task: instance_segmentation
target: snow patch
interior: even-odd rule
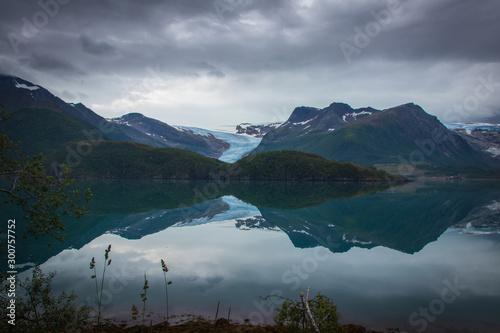
[[[27,86],[26,84],[22,84],[18,83],[15,79],[14,82],[15,80],[15,86],[16,88],[25,89],[32,91],[40,89],[40,87],[36,86]]]
[[[292,232],[297,233],[301,233],[312,237],[313,236],[309,233],[303,230],[294,230],[296,229],[292,230]]]
[[[316,118],[314,118],[301,122],[291,123],[294,125],[304,125],[315,119]]]
[[[372,113],[373,112],[364,111],[360,111],[362,112],[358,112],[348,113],[343,115],[342,120],[345,122],[347,122],[347,117],[351,116],[356,120],[358,115],[371,115]]]
[[[349,243],[355,244],[368,245],[372,244],[372,242],[368,241],[360,241],[356,239],[356,237],[355,235],[352,239],[348,239],[347,237],[347,234],[343,234],[342,238],[344,242]]]
[[[208,137],[208,134],[198,133],[194,132],[190,129],[189,129],[186,127],[179,126],[173,125],[172,125],[172,127],[181,132],[189,133],[193,133]]]
[[[106,120],[108,120],[116,124],[126,125],[128,126],[132,126],[127,122],[129,121],[125,121],[121,119],[123,118],[109,118]]]
[[[492,154],[494,158],[495,157],[500,156],[500,149],[499,149],[495,147],[491,147],[486,150],[486,151],[491,154]]]
[[[486,206],[489,210],[494,211],[500,210],[500,202],[494,201],[493,203],[487,206]]]

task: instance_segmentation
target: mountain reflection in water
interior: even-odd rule
[[[272,322],[272,309],[260,303],[258,298],[279,289],[288,297],[296,298],[299,289],[309,285],[335,300],[344,318],[375,328],[389,322],[410,332],[408,319],[412,312],[432,301],[445,279],[452,281],[457,277],[469,287],[453,310],[452,304],[434,325],[469,327],[500,327],[495,315],[500,297],[498,248],[498,218],[500,211],[500,182],[417,182],[395,186],[379,183],[285,182],[240,182],[220,183],[197,181],[86,181],[78,184],[81,188],[91,187],[94,195],[87,214],[78,220],[67,220],[66,241],[48,247],[46,239],[20,241],[17,252],[18,262],[42,264],[44,271],[58,269],[61,283],[55,289],[75,290],[79,294],[87,294],[92,285],[86,268],[91,257],[99,258],[109,242],[113,244],[111,273],[115,280],[108,282],[118,291],[109,302],[108,313],[126,316],[132,303],[138,303],[143,274],[147,269],[151,285],[161,286],[159,259],[166,259],[172,281],[173,313],[193,312],[212,315],[213,303],[219,300],[232,307],[235,318],[249,315]],[[162,298],[159,292],[149,300],[152,309],[162,309]],[[5,209],[1,214],[10,217],[20,213],[14,209]],[[467,318],[463,317],[463,312],[474,305],[475,311]],[[325,261],[315,259],[320,252]]]

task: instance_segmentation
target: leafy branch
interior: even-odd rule
[[[20,147],[20,143],[13,143],[4,132],[0,132],[0,193],[5,199],[4,203],[21,207],[25,213],[24,218],[27,222],[26,228],[29,234],[37,238],[41,236],[50,236],[63,241],[65,229],[61,218],[66,215],[78,218],[84,214],[87,209],[86,204],[88,204],[92,196],[88,188],[83,194],[78,190],[69,190],[74,181],[69,176],[69,167],[64,165],[60,178],[47,175],[43,164],[45,157],[41,154],[29,156],[23,154]],[[0,110],[0,120],[6,121],[9,117]]]

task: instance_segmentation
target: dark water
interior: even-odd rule
[[[297,299],[300,291],[310,286],[313,294],[320,293],[330,297],[337,304],[344,323],[356,322],[374,329],[399,328],[403,331],[431,331],[500,332],[500,315],[500,182],[418,182],[394,187],[378,184],[335,183],[235,182],[114,181],[110,182],[82,182],[79,186],[92,188],[94,196],[87,215],[81,219],[67,221],[67,242],[46,246],[47,240],[25,240],[17,244],[17,260],[27,264],[20,276],[28,276],[30,264],[39,263],[45,272],[57,270],[54,289],[75,290],[82,304],[95,305],[95,283],[90,278],[89,261],[94,256],[101,270],[105,248],[112,243],[111,263],[106,274],[103,316],[130,319],[132,303],[142,309],[141,295],[146,271],[149,284],[147,307],[158,318],[165,314],[165,285],[159,259],[164,259],[168,267],[170,314],[194,313],[213,317],[220,300],[220,316],[226,316],[230,306],[232,319],[250,318],[254,322],[272,322],[274,303],[266,303],[260,298],[273,293]],[[20,213],[3,208],[2,218],[21,218]]]

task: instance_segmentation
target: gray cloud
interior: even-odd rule
[[[133,0],[71,1],[58,7],[57,14],[51,16],[36,2],[9,2],[1,0],[3,10],[0,14],[0,69],[61,91],[65,90],[79,96],[89,96],[81,101],[107,116],[115,116],[132,108],[170,123],[188,124],[193,119],[200,126],[228,121],[267,121],[271,110],[279,110],[282,118],[285,109],[292,110],[295,105],[325,106],[336,100],[350,103],[358,107],[368,105],[381,108],[411,101],[421,104],[429,112],[445,120],[448,109],[475,91],[479,78],[492,74],[495,82],[500,82],[500,47],[496,35],[500,28],[500,1],[443,0],[439,1],[379,0],[370,1],[269,0],[195,0],[143,1],[139,4]],[[478,108],[464,115],[463,120],[497,119],[500,114],[500,94],[495,94],[481,102]],[[22,33],[26,20],[34,25],[44,12],[48,21],[14,53],[8,33]],[[129,105],[122,100],[145,81],[152,83],[141,89],[143,105]],[[347,44],[356,49],[348,60],[341,46]],[[150,68],[161,68],[161,73],[152,76]],[[194,103],[203,97],[203,103]]]
[[[95,41],[86,35],[82,35],[79,39],[83,51],[96,56],[108,56],[113,55],[117,52],[115,47],[109,43],[105,41]]]
[[[218,70],[213,70],[209,71],[207,75],[214,77],[222,78],[226,76],[224,73]]]
[[[86,74],[76,66],[70,62],[64,59],[59,58],[56,56],[45,54],[38,54],[34,53],[27,57],[19,59],[19,63],[32,69],[39,72],[52,73],[56,75],[63,73],[64,74],[72,74],[82,75]]]

